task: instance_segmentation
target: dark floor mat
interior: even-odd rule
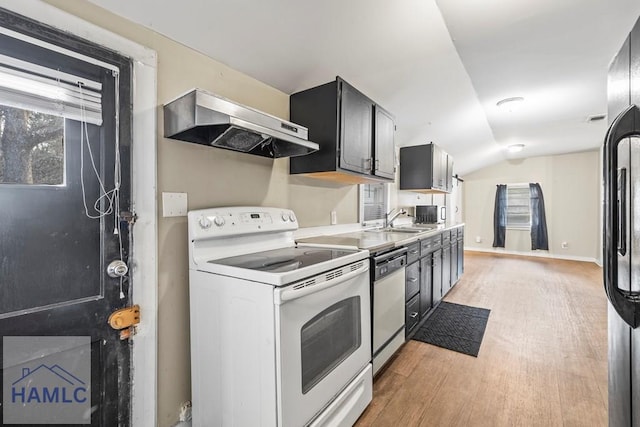
[[[482,341],[490,312],[488,309],[474,307],[445,302],[441,302],[431,315],[415,334],[412,339],[424,342],[455,351],[477,357]]]

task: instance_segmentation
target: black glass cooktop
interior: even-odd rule
[[[209,261],[209,263],[232,266],[242,268],[270,272],[286,272],[304,268],[330,260],[336,259],[345,256],[358,252],[354,250],[347,250],[307,247],[291,247],[254,253]]]

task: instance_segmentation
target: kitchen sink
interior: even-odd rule
[[[365,230],[366,232],[383,233],[419,233],[425,231],[424,229],[410,228],[390,227],[386,227],[388,228],[381,228],[375,229]]]
[[[411,230],[416,232],[420,232],[432,230],[436,229],[438,227],[435,225],[427,225],[421,224],[423,225],[414,225],[398,226],[394,228],[395,230],[402,229],[407,230]]]

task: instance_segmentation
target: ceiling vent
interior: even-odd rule
[[[606,118],[606,114],[601,114],[597,115],[590,116],[587,118],[587,122],[591,123],[592,122],[596,122],[604,120]]]

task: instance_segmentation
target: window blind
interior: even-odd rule
[[[98,125],[102,125],[102,84],[94,81],[4,55],[0,55],[0,103],[11,107],[25,109],[72,119]]]
[[[387,211],[387,196],[385,184],[365,184],[362,192],[363,198],[362,202],[363,206],[363,221],[369,221],[381,219],[384,219]]]
[[[507,227],[516,228],[530,228],[531,224],[530,193],[529,185],[507,185]]]

